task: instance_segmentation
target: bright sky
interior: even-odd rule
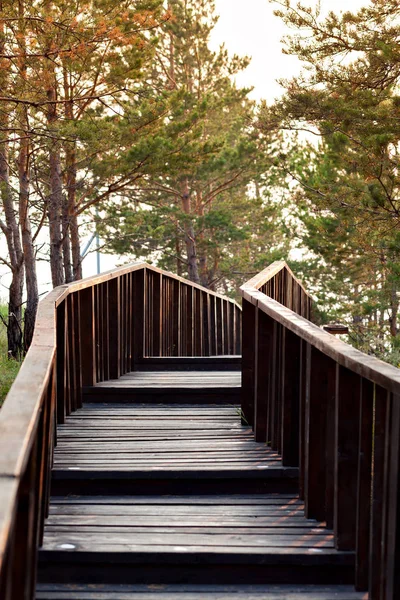
[[[221,16],[212,36],[212,45],[216,48],[224,42],[229,52],[252,57],[251,65],[237,78],[238,85],[255,88],[252,94],[253,99],[264,98],[270,102],[282,92],[276,80],[280,78],[288,78],[299,72],[299,62],[293,57],[283,55],[281,49],[281,38],[288,32],[279,19],[273,15],[274,5],[267,0],[215,0],[217,13]],[[321,0],[321,7],[324,12],[347,10],[354,11],[366,4],[367,0]],[[50,266],[42,261],[39,265],[38,273],[41,292],[51,290]],[[6,298],[9,282],[8,269],[0,264],[0,298]],[[101,271],[112,269],[120,262],[125,262],[125,258],[120,261],[118,256],[101,255]],[[87,256],[83,263],[84,277],[96,274],[96,258],[94,253]],[[0,254],[6,256],[6,251],[4,240],[0,240]],[[317,0],[308,0],[309,4],[316,5]],[[86,244],[87,240],[83,240],[82,244]]]
[[[289,31],[279,19],[273,15],[274,3],[267,0],[215,0],[217,13],[221,16],[213,32],[212,39],[212,46],[217,47],[224,42],[229,52],[252,57],[251,65],[236,79],[239,86],[255,87],[252,96],[255,100],[263,98],[271,102],[281,93],[281,89],[276,80],[293,76],[299,71],[300,63],[296,58],[282,54],[281,38]],[[345,11],[356,11],[367,4],[367,0],[321,0],[321,7],[322,13]],[[305,0],[309,6],[317,6],[317,0]]]

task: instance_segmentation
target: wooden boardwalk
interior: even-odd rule
[[[203,599],[309,598],[351,600],[365,597],[344,584],[351,584],[354,572],[354,553],[335,551],[332,531],[321,522],[304,518],[304,505],[297,495],[298,468],[283,467],[279,455],[264,444],[255,443],[251,427],[242,424],[239,405],[192,403],[198,391],[209,386],[223,396],[240,385],[239,373],[235,372],[136,372],[106,384],[113,392],[112,403],[96,402],[93,389],[87,396],[88,401],[59,427],[52,476],[52,496],[39,561],[38,600],[87,599]],[[135,403],[135,396],[145,387],[158,398],[158,389],[165,387],[186,395],[186,404]],[[117,401],[128,389],[131,401],[122,403]],[[95,386],[100,395],[106,383]]]
[[[269,266],[241,287],[242,303],[144,263],[136,263],[54,289],[39,305],[33,343],[0,412],[0,600],[382,600],[400,599],[400,370],[366,355],[324,331],[312,322],[313,299],[283,260]]]

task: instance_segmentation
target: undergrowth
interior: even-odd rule
[[[0,319],[0,408],[20,368],[21,362],[8,356],[7,341],[7,331],[4,324]],[[4,318],[6,318],[7,312],[7,306],[3,305],[0,305],[0,311]]]

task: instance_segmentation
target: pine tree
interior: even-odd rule
[[[153,141],[151,167],[131,195],[131,205],[111,203],[105,206],[106,214],[101,226],[110,248],[147,257],[187,275],[193,281],[213,288],[227,273],[234,261],[223,260],[243,241],[251,237],[247,221],[259,209],[248,194],[248,187],[269,167],[271,149],[265,138],[254,129],[255,106],[247,97],[250,90],[237,88],[232,78],[249,63],[247,58],[229,57],[224,46],[214,53],[209,47],[209,35],[216,21],[214,3],[209,0],[200,2],[175,0],[168,3],[172,18],[165,23],[156,52],[157,59],[151,74],[154,84],[166,98],[167,112],[163,128],[159,129]]]
[[[294,5],[289,1],[275,3],[282,7],[276,13],[296,32],[286,40],[285,52],[298,56],[307,67],[301,76],[284,83],[286,92],[282,100],[271,107],[264,106],[262,124],[264,132],[276,129],[300,130],[317,133],[321,142],[301,151],[303,159],[294,164],[294,152],[283,152],[285,169],[303,186],[303,193],[297,196],[297,212],[306,228],[304,239],[317,258],[317,271],[325,276],[321,292],[334,314],[338,304],[354,325],[356,343],[365,347],[366,341],[377,354],[396,353],[399,346],[398,312],[400,283],[398,266],[400,254],[399,219],[400,209],[398,163],[398,143],[400,139],[398,86],[400,73],[398,67],[396,40],[400,32],[397,20],[400,8],[395,1],[374,0],[356,13],[330,14],[322,19],[319,11],[299,4]]]

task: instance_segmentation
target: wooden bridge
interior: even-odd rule
[[[0,414],[0,600],[203,600],[335,600],[398,600],[400,596],[400,481],[400,371],[341,342],[310,322],[312,300],[284,262],[269,267],[242,287],[243,311],[234,301],[151,266],[141,263],[55,289],[40,304],[33,343]]]

